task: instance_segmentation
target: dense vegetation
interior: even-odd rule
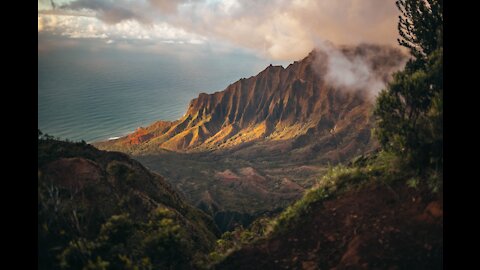
[[[433,188],[438,189],[441,183],[443,164],[443,17],[443,0],[401,0],[396,2],[401,14],[399,24],[400,39],[399,43],[409,49],[412,57],[406,65],[405,69],[395,74],[394,79],[378,97],[374,113],[377,119],[376,134],[382,146],[386,150],[402,157],[408,168],[415,170],[422,179],[428,179]]]
[[[202,263],[208,250],[212,248],[218,232],[212,220],[199,210],[185,203],[181,197],[160,177],[149,172],[137,162],[120,153],[100,151],[82,142],[76,143],[55,140],[49,136],[41,135],[38,144],[38,237],[39,269],[191,269]]]

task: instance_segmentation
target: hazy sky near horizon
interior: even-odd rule
[[[219,52],[238,51],[248,52],[267,59],[289,61],[298,60],[304,57],[319,43],[327,41],[338,45],[368,43],[396,45],[398,13],[394,0],[272,0],[268,1],[240,0],[93,0],[38,0],[38,52],[43,53],[63,47],[73,48],[82,47],[91,50],[124,50],[151,53],[177,53],[183,57],[204,51],[211,53]]]

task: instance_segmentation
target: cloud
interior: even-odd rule
[[[178,6],[179,6],[185,3],[191,2],[191,0],[190,1],[186,0],[150,0],[148,1],[151,6],[152,7],[161,12],[164,13],[170,14],[171,13],[176,13],[177,11]]]
[[[175,25],[179,25],[188,31],[194,32],[209,37],[222,38],[240,46],[250,48],[276,59],[289,60],[295,60],[304,56],[313,49],[317,40],[327,40],[337,44],[357,44],[363,42],[387,44],[396,44],[397,31],[396,26],[398,13],[395,6],[394,1],[376,0],[300,0],[288,1],[284,0],[264,1],[256,1],[250,0],[240,1],[232,0],[212,3],[200,2],[192,3],[179,8],[179,16],[171,19]]]
[[[77,0],[61,5],[57,4],[57,10],[83,12],[89,12],[109,26],[132,21],[136,21],[148,31],[155,31],[155,25],[164,23],[205,40],[211,40],[227,42],[235,46],[252,50],[261,55],[280,60],[297,60],[308,54],[319,40],[331,42],[335,44],[357,44],[362,43],[396,44],[398,14],[394,1],[380,0],[277,0],[266,1],[246,0],[150,0],[138,1],[118,0],[114,1],[104,0]]]
[[[151,19],[143,15],[141,10],[137,10],[137,7],[130,2],[120,1],[118,0],[114,2],[113,1],[97,0],[77,0],[59,7],[63,9],[76,10],[83,10],[85,9],[95,11],[98,18],[108,24],[114,24],[119,23],[123,21],[130,20],[135,20],[143,24],[150,24],[152,23]]]
[[[337,46],[328,42],[318,42],[315,46],[315,59],[313,63],[314,69],[324,81],[328,85],[344,91],[349,91],[362,92],[367,99],[373,100],[376,96],[386,85],[390,80],[393,73],[403,68],[407,60],[407,56],[398,49],[387,45],[360,44],[355,46]]]
[[[38,17],[39,51],[45,52],[67,46],[68,47],[79,45],[82,41],[85,46],[101,47],[106,44],[111,45],[107,48],[115,48],[142,51],[155,52],[162,52],[162,49],[154,49],[155,45],[161,47],[166,43],[175,44],[187,44],[197,46],[206,42],[204,37],[189,33],[181,29],[174,27],[167,23],[157,23],[147,28],[138,22],[130,20],[115,24],[106,24],[91,16],[86,16],[74,15],[70,12],[61,11],[57,12],[39,13]],[[80,42],[62,42],[61,37],[64,39],[73,39]],[[95,44],[94,40],[99,40]]]

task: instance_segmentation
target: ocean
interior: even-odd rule
[[[211,93],[222,90],[235,81],[255,75],[270,64],[281,64],[246,53],[224,52],[205,52],[198,55],[188,55],[164,53],[147,53],[95,51],[79,51],[66,49],[38,54],[38,127],[42,132],[63,139],[91,142],[105,140],[125,135],[142,126],[144,127],[158,120],[177,120],[186,112],[189,101],[202,92]]]

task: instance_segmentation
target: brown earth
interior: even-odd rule
[[[81,190],[86,185],[99,183],[104,176],[104,173],[101,167],[93,161],[87,159],[75,157],[76,158],[62,158],[48,164],[45,169],[44,173],[50,176],[50,180],[55,184],[71,190]]]
[[[336,198],[314,204],[311,212],[292,228],[279,233],[267,240],[262,240],[233,253],[214,269],[373,269],[442,269],[443,247],[443,195],[435,196],[400,185],[393,187],[378,184],[355,191],[350,191]]]

